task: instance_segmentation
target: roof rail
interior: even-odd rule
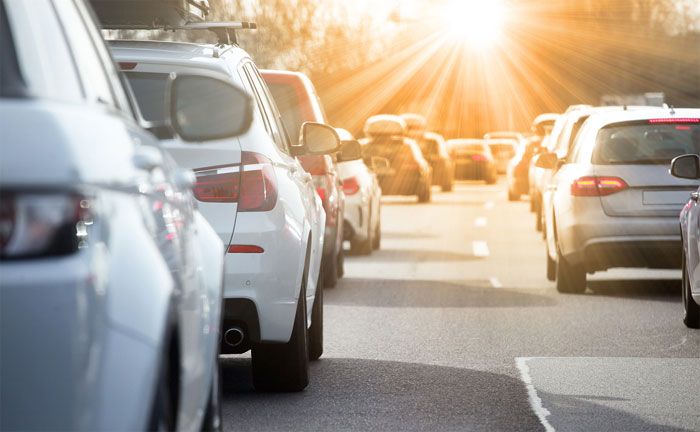
[[[225,21],[227,22],[194,22],[185,24],[180,26],[174,26],[163,24],[154,23],[150,25],[136,24],[126,24],[106,25],[102,27],[111,30],[159,30],[170,31],[193,30],[204,30],[212,32],[218,37],[218,44],[237,44],[236,30],[253,30],[257,29],[257,23],[245,22]]]

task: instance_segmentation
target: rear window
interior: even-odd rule
[[[271,83],[268,82],[268,87],[279,110],[286,130],[292,141],[295,145],[299,142],[300,130],[303,123],[303,117],[301,111],[302,110],[301,103],[294,87],[290,85]]]
[[[143,118],[147,121],[159,123],[166,121],[166,114],[165,99],[168,76],[167,74],[129,72],[126,74],[138,103]]]
[[[686,154],[700,154],[700,120],[690,119],[688,121],[668,122],[674,119],[662,119],[611,125],[601,130],[598,135],[596,146],[593,156],[593,163],[603,165],[626,164],[668,164],[675,157]]]

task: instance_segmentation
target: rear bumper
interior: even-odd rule
[[[455,178],[460,179],[470,179],[483,180],[496,175],[496,168],[485,162],[471,162],[457,161],[455,169]]]
[[[420,172],[401,172],[396,175],[388,176],[384,176],[380,178],[380,185],[383,195],[403,195],[408,196],[415,195],[419,192],[421,184],[424,180],[423,176],[421,176]]]
[[[595,239],[588,242],[583,251],[583,262],[587,271],[593,272],[622,267],[631,268],[677,269],[681,267],[682,257],[682,246],[680,236],[676,237],[638,238],[611,238]]]

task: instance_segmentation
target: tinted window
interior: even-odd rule
[[[166,121],[166,110],[165,103],[166,89],[169,76],[167,74],[141,73],[132,72],[126,74],[133,91],[138,102],[139,108],[144,119],[150,122],[155,122],[159,123]]]
[[[694,123],[652,124],[648,121],[607,126],[599,132],[593,157],[593,164],[668,164],[674,158],[680,155],[692,153],[700,153],[700,124]]]
[[[299,140],[300,131],[303,121],[301,111],[301,103],[293,86],[282,84],[274,84],[267,84],[269,88],[281,114],[283,122],[289,136],[293,143],[297,143]]]

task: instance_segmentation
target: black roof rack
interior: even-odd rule
[[[141,24],[120,24],[104,25],[103,28],[113,30],[162,30],[169,31],[192,30],[205,30],[215,33],[218,39],[219,44],[237,44],[236,30],[253,30],[257,29],[257,24],[250,22],[241,22],[229,21],[227,22],[196,22],[173,26],[165,24],[153,23],[149,25]]]

